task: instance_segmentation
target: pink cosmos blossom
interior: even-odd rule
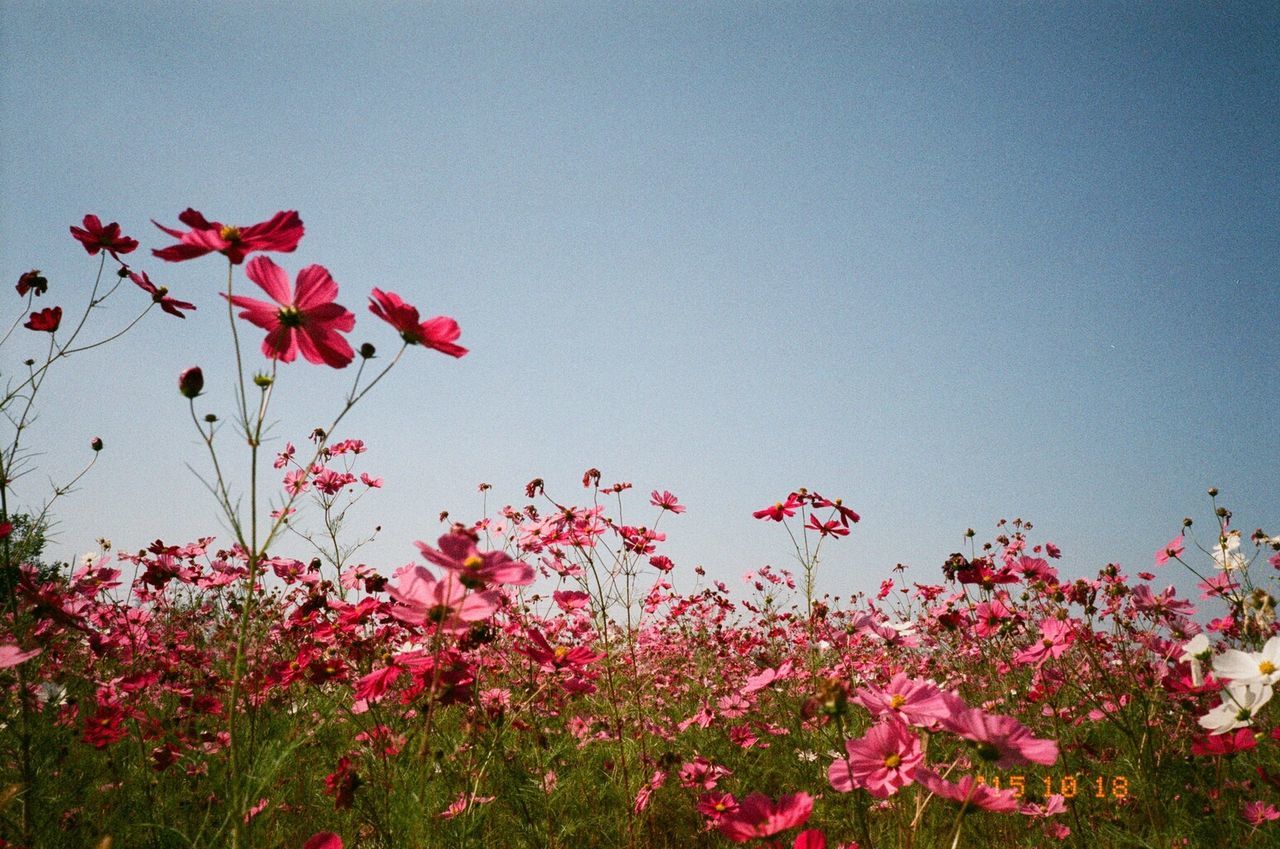
[[[1205,735],[1192,740],[1191,749],[1192,755],[1204,757],[1220,757],[1254,749],[1257,745],[1257,740],[1253,731],[1248,728],[1240,728],[1232,732]]]
[[[1155,553],[1155,565],[1159,566],[1165,564],[1171,559],[1180,557],[1184,550],[1185,546],[1184,536],[1180,535],[1171,540],[1160,550]]]
[[[950,731],[977,744],[977,753],[983,761],[993,763],[1000,770],[1028,763],[1051,765],[1058,761],[1058,744],[1054,740],[1035,738],[1027,728],[1011,717],[990,714],[979,709],[970,709],[945,719],[944,726]]]
[[[543,634],[536,630],[530,628],[527,633],[533,644],[528,646],[517,646],[515,650],[527,656],[540,665],[543,671],[552,672],[563,669],[572,672],[581,672],[586,665],[604,657],[604,653],[597,653],[582,645],[571,647],[563,645],[551,646]]]
[[[959,803],[965,809],[977,808],[1000,813],[1011,813],[1019,810],[1020,804],[1013,789],[996,790],[984,783],[978,781],[975,776],[966,774],[956,784],[948,781],[929,768],[921,768],[917,770],[914,777],[918,782],[936,796]]]
[[[1280,820],[1280,811],[1272,804],[1261,801],[1252,801],[1243,806],[1241,814],[1246,822],[1256,827],[1261,826],[1264,822]]]
[[[736,809],[723,815],[716,827],[728,839],[737,843],[743,843],[756,838],[768,837],[790,828],[803,824],[812,813],[813,799],[806,793],[784,795],[775,801],[761,793],[753,793],[739,803]]]
[[[846,741],[847,757],[832,763],[828,771],[828,779],[834,789],[843,792],[850,792],[856,788],[863,788],[876,798],[887,798],[913,782],[913,773],[924,761],[924,754],[919,738],[900,720],[892,718],[873,727],[860,739]]]
[[[118,254],[127,254],[136,249],[140,243],[136,240],[122,235],[120,225],[114,221],[104,226],[96,215],[84,215],[83,228],[72,226],[69,231],[85,248],[89,255],[97,255],[100,251],[105,250],[118,260]]]
[[[242,296],[232,296],[228,298],[233,305],[242,308],[240,317],[269,332],[261,346],[265,356],[287,363],[294,361],[299,350],[309,362],[343,368],[353,360],[354,352],[350,345],[339,333],[353,330],[355,315],[334,301],[339,289],[326,268],[318,265],[307,266],[298,273],[296,295],[291,293],[289,279],[283,269],[266,257],[257,257],[246,266],[246,275],[263,289],[276,303],[270,303]]]
[[[394,293],[373,288],[370,300],[370,312],[393,326],[407,344],[421,345],[435,349],[458,359],[468,353],[468,349],[454,344],[462,332],[454,318],[439,316],[421,322],[417,308],[406,303]]]
[[[452,533],[438,537],[438,551],[421,541],[416,542],[420,552],[427,560],[454,575],[463,586],[479,588],[494,584],[526,586],[532,583],[534,576],[533,568],[522,561],[516,561],[502,551],[479,551],[474,540],[466,534]]]
[[[677,514],[683,513],[687,510],[685,506],[678,504],[678,498],[668,491],[664,491],[660,494],[656,489],[651,494],[651,498],[650,502],[652,505]]]
[[[790,493],[785,502],[777,502],[773,505],[754,512],[753,517],[759,519],[767,519],[780,522],[787,517],[794,516],[797,509],[801,507],[802,503],[798,498],[796,493]]]
[[[10,644],[8,645],[0,645],[0,669],[12,667],[24,662],[40,654],[42,649],[38,648],[27,651],[21,650],[19,646]]]
[[[392,615],[404,622],[417,625],[435,623],[448,633],[461,633],[469,628],[469,623],[487,619],[498,609],[498,595],[495,591],[472,592],[451,572],[447,572],[439,581],[423,566],[409,566],[396,572],[397,585],[388,589],[388,593],[396,604],[391,611]]]
[[[989,601],[984,601],[978,604],[975,610],[975,622],[974,629],[977,636],[989,637],[999,632],[1004,623],[1016,616],[1004,603],[1000,598],[995,598]]]
[[[1062,657],[1074,640],[1074,627],[1071,622],[1054,619],[1045,619],[1040,624],[1041,639],[1014,656],[1015,662],[1022,664],[1041,664],[1048,659]]]
[[[342,840],[339,835],[332,832],[321,832],[315,834],[307,840],[301,849],[344,849]]]
[[[159,229],[179,240],[179,244],[152,251],[156,257],[173,262],[188,260],[216,251],[226,255],[232,264],[242,264],[247,254],[256,251],[293,252],[304,233],[304,227],[296,211],[280,211],[269,220],[243,228],[209,221],[199,212],[189,208],[178,216],[179,221],[191,228],[188,232],[169,228],[154,222]]]
[[[196,306],[188,302],[178,300],[169,296],[167,288],[157,286],[151,282],[146,272],[131,272],[128,277],[138,286],[152,296],[153,302],[160,305],[162,311],[180,318],[186,318],[180,310],[195,310]]]
[[[885,688],[866,687],[857,690],[853,700],[864,707],[876,717],[895,716],[908,724],[923,727],[932,727],[949,718],[952,714],[967,708],[959,698],[940,689],[931,681],[912,679],[901,672],[892,678]]]

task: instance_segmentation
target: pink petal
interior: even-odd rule
[[[282,305],[288,305],[292,303],[292,298],[288,276],[281,268],[268,258],[264,257],[257,257],[246,265],[246,275],[263,289],[269,296]]]

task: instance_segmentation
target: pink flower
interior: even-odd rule
[[[677,514],[686,512],[686,507],[678,504],[678,498],[668,491],[663,491],[660,495],[657,489],[651,492],[651,503],[652,505]]]
[[[439,551],[420,541],[416,542],[420,552],[430,562],[454,574],[463,586],[479,588],[493,584],[503,584],[525,586],[533,583],[534,571],[528,564],[513,559],[503,551],[480,552],[474,540],[465,534],[451,533],[438,538]]]
[[[104,226],[96,215],[86,215],[83,220],[83,229],[75,226],[70,227],[70,232],[85,248],[89,255],[97,255],[100,251],[105,250],[118,260],[118,254],[130,253],[138,247],[138,241],[121,235],[120,225],[114,221]]]
[[[1163,565],[1173,558],[1178,558],[1182,553],[1185,547],[1184,538],[1181,534],[1168,542],[1166,546],[1155,554],[1155,566]]]
[[[24,662],[40,654],[42,650],[38,648],[27,651],[23,651],[16,645],[0,645],[0,669],[12,667]]]
[[[790,828],[803,824],[812,813],[813,799],[806,792],[782,796],[776,801],[760,793],[753,793],[740,803],[736,809],[725,812],[716,827],[723,835],[733,842],[742,843],[752,839],[768,837]]]
[[[1280,810],[1268,803],[1261,801],[1254,801],[1243,805],[1242,816],[1250,825],[1257,827],[1268,821],[1280,820]]]
[[[164,287],[158,287],[150,281],[148,275],[144,272],[133,272],[128,275],[134,283],[152,296],[153,302],[159,304],[162,311],[180,318],[186,318],[180,310],[195,310],[196,306],[188,302],[178,300],[168,296],[168,289]]]
[[[1034,763],[1049,766],[1058,760],[1058,746],[1056,741],[1033,737],[1028,729],[1016,720],[1010,717],[989,714],[979,709],[969,709],[947,719],[944,724],[947,729],[977,744],[977,753],[982,760],[993,763],[999,769],[1007,769],[1021,764]]]
[[[439,316],[421,322],[417,308],[405,303],[397,294],[373,288],[370,300],[370,312],[393,326],[407,344],[420,344],[459,359],[469,350],[453,343],[460,337],[460,329],[454,318]]]
[[[397,572],[398,584],[387,591],[396,604],[391,611],[392,615],[405,622],[417,625],[435,623],[448,633],[460,633],[466,631],[470,623],[487,619],[498,609],[498,594],[492,591],[471,592],[450,572],[438,581],[424,566],[410,566]]]
[[[768,519],[780,522],[787,517],[793,516],[797,510],[802,504],[795,493],[790,493],[785,502],[777,502],[773,505],[754,512],[753,517],[759,519]]]
[[[287,363],[293,361],[299,350],[309,362],[344,368],[355,356],[350,344],[338,333],[353,330],[355,315],[334,301],[339,289],[326,268],[318,265],[307,266],[298,273],[296,295],[291,293],[289,279],[285,272],[268,258],[258,257],[246,266],[246,275],[261,287],[277,304],[273,304],[242,296],[229,296],[230,303],[243,309],[239,317],[269,332],[262,345],[264,356]]]
[[[1000,813],[1011,813],[1019,810],[1020,805],[1013,789],[995,790],[979,781],[972,775],[964,775],[958,783],[949,782],[932,770],[922,767],[917,770],[914,777],[923,786],[936,796],[958,802],[965,809],[979,808]]]
[[[1057,658],[1064,654],[1074,639],[1074,629],[1070,622],[1053,619],[1045,619],[1040,624],[1041,639],[1014,656],[1016,663],[1038,665],[1051,658]]]
[[[913,782],[912,774],[924,761],[924,753],[919,739],[900,720],[892,719],[872,727],[861,739],[846,741],[847,758],[833,762],[828,771],[828,778],[833,788],[842,792],[850,792],[856,788],[863,788],[877,798],[887,798]]]
[[[332,832],[322,832],[315,834],[307,840],[301,849],[343,849],[343,843],[339,835]]]
[[[860,688],[856,693],[854,701],[866,708],[876,717],[894,715],[908,724],[923,727],[932,727],[949,718],[956,712],[964,710],[965,706],[959,698],[943,691],[929,681],[908,678],[905,674],[899,673],[893,677],[885,688]]]
[[[248,253],[256,251],[293,252],[304,233],[304,227],[296,211],[280,211],[268,221],[243,228],[207,221],[201,213],[189,208],[178,216],[179,220],[192,229],[186,232],[164,226],[153,221],[161,230],[180,240],[179,244],[152,251],[159,258],[174,262],[192,259],[216,251],[226,255],[232,264],[241,264]]]

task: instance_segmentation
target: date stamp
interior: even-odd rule
[[[976,775],[977,782],[997,790],[1007,789],[1013,791],[1016,798],[1021,798],[1029,792],[1045,796],[1060,795],[1066,799],[1086,796],[1098,799],[1120,800],[1130,796],[1130,782],[1128,777],[1123,775],[1091,775],[1084,772],[1057,776],[1050,775],[1032,776],[1018,774],[994,775],[989,776],[981,774]]]

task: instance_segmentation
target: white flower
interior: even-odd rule
[[[1231,684],[1225,693],[1221,704],[1199,719],[1199,724],[1208,730],[1210,734],[1220,734],[1250,725],[1259,708],[1268,702],[1273,693],[1272,688],[1267,685]]]
[[[1266,643],[1261,652],[1249,653],[1233,649],[1226,651],[1213,660],[1213,669],[1215,676],[1228,679],[1241,684],[1252,684],[1273,685],[1280,677],[1280,636],[1273,636]]]
[[[1215,562],[1216,568],[1226,571],[1239,571],[1247,566],[1247,559],[1238,551],[1240,544],[1240,530],[1232,530],[1224,536],[1220,537],[1218,545],[1209,553]]]
[[[1178,661],[1189,663],[1193,687],[1199,687],[1203,685],[1203,668],[1202,664],[1210,659],[1212,652],[1207,636],[1201,633],[1182,646],[1184,651]]]

